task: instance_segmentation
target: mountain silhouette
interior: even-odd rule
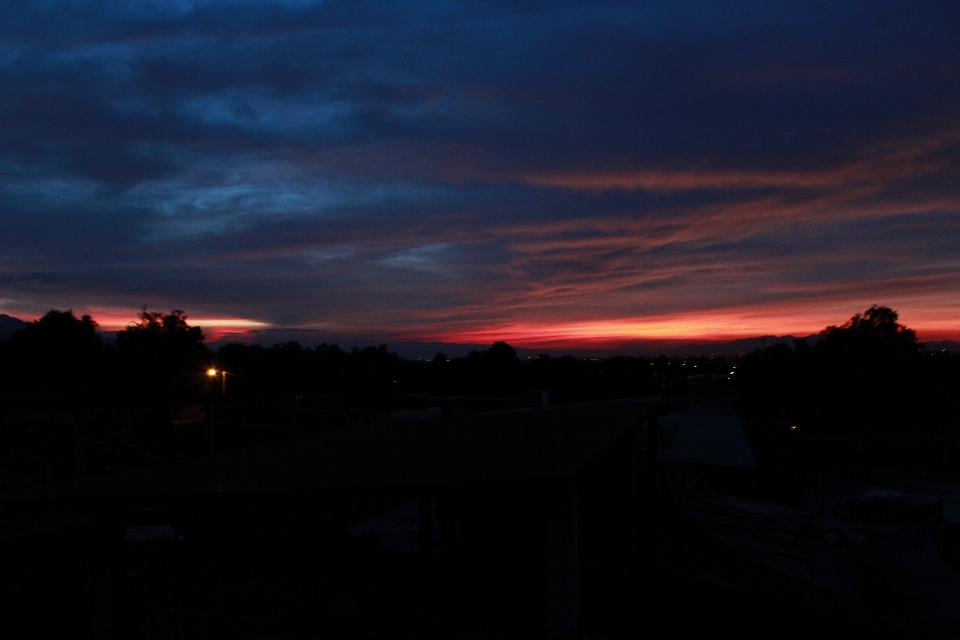
[[[29,325],[29,323],[6,314],[0,314],[0,339],[9,339],[13,334]]]

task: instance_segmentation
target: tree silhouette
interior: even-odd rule
[[[891,432],[911,420],[911,414],[917,412],[918,378],[922,346],[917,340],[915,332],[900,324],[898,314],[888,307],[874,306],[862,314],[857,314],[841,327],[830,326],[820,332],[821,340],[813,347],[816,358],[817,395],[824,403],[824,409],[836,420],[844,422],[856,431],[865,432],[874,431]]]
[[[515,349],[502,340],[492,344],[490,348],[482,351],[471,350],[466,358],[454,360],[453,374],[459,377],[465,387],[475,393],[496,396],[522,395],[523,391],[520,385],[521,364]]]
[[[847,322],[839,327],[829,326],[818,334],[824,339],[817,346],[824,352],[855,354],[856,357],[878,359],[911,357],[921,351],[923,346],[917,339],[915,332],[898,322],[899,318],[898,313],[887,307],[874,305],[862,314],[857,313]]]
[[[952,421],[955,374],[949,371],[950,361],[925,355],[914,331],[899,323],[899,315],[888,307],[875,305],[839,326],[827,326],[811,345],[806,339],[796,341],[793,346],[780,344],[752,352],[741,358],[735,379],[744,416],[804,423],[810,428],[822,428],[837,432],[897,434],[916,429],[927,430],[948,427]]]
[[[148,311],[145,306],[138,315],[139,321],[118,332],[116,345],[128,386],[148,395],[196,392],[204,389],[203,371],[210,360],[210,351],[203,343],[204,339],[201,328],[187,325],[187,317],[182,310],[173,310],[168,314]]]
[[[11,369],[8,373],[9,378],[15,388],[51,391],[66,393],[89,392],[96,386],[102,365],[103,345],[97,330],[97,323],[87,314],[78,319],[72,311],[52,310],[13,335],[10,342]]]

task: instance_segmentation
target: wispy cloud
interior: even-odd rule
[[[779,190],[856,188],[865,185],[885,186],[947,171],[955,174],[957,153],[960,149],[960,128],[953,131],[940,132],[933,138],[921,141],[910,141],[908,148],[864,150],[862,154],[869,158],[831,169],[809,169],[800,171],[764,170],[686,170],[580,171],[529,175],[524,180],[534,186],[586,190],[633,190],[640,189],[655,192],[667,192],[710,189],[717,190]]]
[[[209,318],[233,318],[341,334],[531,338],[538,332],[565,340],[671,332],[795,331],[842,319],[873,302],[898,305],[906,321],[944,328],[960,296],[955,238],[960,236],[960,41],[957,3],[926,1],[878,12],[874,3],[856,2],[819,7],[797,1],[729,6],[695,3],[633,5],[430,3],[265,2],[65,0],[5,3],[0,8],[0,293],[4,311],[35,315],[52,306],[136,311],[144,301]]]

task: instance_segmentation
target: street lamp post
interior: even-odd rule
[[[212,453],[216,450],[214,434],[213,404],[212,400],[208,400],[206,408],[205,417],[207,436],[207,449],[208,453]],[[216,378],[219,374],[221,378],[221,397],[225,397],[226,391],[226,381],[227,373],[225,370],[221,370],[211,367],[206,372],[211,379]]]
[[[226,385],[227,373],[224,369],[219,371],[215,368],[211,368],[207,370],[207,375],[212,378],[217,376],[219,374],[221,377],[221,395],[225,397],[226,391]]]

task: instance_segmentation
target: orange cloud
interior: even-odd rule
[[[205,338],[209,340],[216,340],[227,335],[250,336],[254,331],[271,327],[269,323],[240,318],[220,317],[197,317],[188,314],[187,321],[190,326],[198,326],[203,329]],[[110,331],[120,330],[137,322],[136,313],[125,310],[106,308],[89,310],[74,309],[75,316],[90,315],[98,324],[101,330]]]
[[[847,302],[836,302],[813,310],[796,305],[779,309],[774,306],[763,308],[689,312],[650,317],[592,321],[554,322],[531,321],[508,323],[479,328],[444,331],[422,335],[420,339],[445,342],[489,344],[502,339],[515,346],[530,348],[580,348],[601,347],[610,348],[643,341],[689,341],[726,340],[767,335],[787,335],[804,336],[816,333],[829,325],[841,324],[856,312],[868,308],[869,304],[857,307]],[[960,339],[960,315],[955,304],[952,309],[919,307],[901,314],[901,322],[917,330],[922,340]]]
[[[940,172],[951,165],[950,158],[937,158],[938,154],[960,142],[960,128],[903,148],[867,149],[861,153],[866,159],[835,168],[823,170],[785,171],[662,170],[650,169],[633,170],[567,171],[524,175],[523,181],[531,186],[586,190],[644,190],[654,192],[668,192],[707,189],[758,189],[763,188],[796,189],[817,189],[845,187],[857,184],[897,181]]]

